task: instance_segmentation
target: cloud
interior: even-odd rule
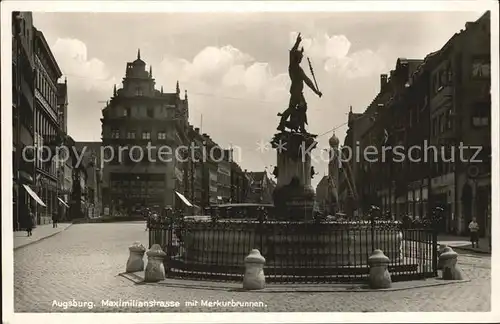
[[[106,67],[105,63],[96,58],[88,58],[88,52],[86,44],[78,39],[68,38],[58,38],[52,47],[52,51],[64,75],[67,76],[72,87],[86,91],[97,90],[101,91],[105,89],[111,91],[113,84],[117,81],[110,74]]]
[[[339,76],[344,76],[350,79],[363,78],[378,74],[387,69],[386,65],[382,55],[378,51],[374,51],[370,49],[364,49],[350,53],[351,43],[345,35],[336,35],[330,36],[326,33],[321,35],[319,34],[311,38],[303,37],[302,45],[307,56],[309,56],[314,63],[321,64],[326,72]],[[293,44],[297,36],[297,32],[290,32],[290,43]]]
[[[252,96],[264,100],[271,98],[277,94],[286,93],[286,89],[288,84],[288,76],[279,74],[275,76],[269,64],[265,62],[258,62],[250,55],[230,45],[221,47],[217,47],[209,46],[200,51],[191,61],[181,58],[165,57],[160,64],[161,71],[159,72],[166,78],[171,79],[174,77],[198,91],[209,91],[215,93],[229,93],[234,96],[245,97]]]

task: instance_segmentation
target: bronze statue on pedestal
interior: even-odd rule
[[[294,45],[290,51],[289,60],[289,75],[291,80],[290,95],[290,100],[288,108],[282,113],[277,114],[281,117],[280,123],[277,129],[281,131],[284,131],[286,127],[294,131],[299,131],[302,133],[306,133],[305,128],[305,124],[307,124],[307,117],[306,113],[307,109],[307,104],[303,95],[304,81],[308,87],[320,97],[323,95],[318,89],[316,82],[313,83],[309,77],[305,73],[300,64],[303,57],[303,46],[299,51],[299,46],[302,39],[300,32]],[[309,60],[309,64],[314,80],[315,80],[314,74]],[[290,121],[286,120],[290,117]]]

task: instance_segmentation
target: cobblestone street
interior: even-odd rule
[[[84,224],[74,225],[59,234],[14,252],[14,312],[106,312],[197,311],[274,311],[333,312],[408,311],[490,311],[491,272],[490,256],[481,255],[463,254],[459,256],[459,263],[470,282],[440,286],[397,291],[379,292],[301,293],[292,293],[232,292],[217,290],[163,287],[155,285],[138,285],[117,275],[125,270],[125,266],[128,256],[128,246],[135,241],[140,241],[147,246],[147,233],[144,229],[144,222],[97,224]],[[180,307],[170,308],[155,307],[151,308],[125,308],[102,305],[101,300],[115,300],[134,300],[180,301]],[[217,300],[224,301],[232,299],[236,301],[262,302],[265,306],[260,308],[229,308],[198,306],[185,307],[184,302],[194,300]],[[54,305],[54,301],[61,302],[74,300],[78,302],[88,301],[94,303],[94,307],[87,306],[63,308]]]

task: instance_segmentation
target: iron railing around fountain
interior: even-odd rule
[[[240,281],[244,272],[244,259],[251,249],[258,249],[266,259],[265,272],[267,282],[353,282],[366,280],[369,274],[368,259],[374,249],[380,249],[391,260],[389,268],[393,281],[420,279],[437,275],[437,240],[434,229],[429,224],[413,223],[402,224],[394,221],[341,221],[319,222],[294,222],[270,220],[218,220],[203,219],[199,220],[184,220],[176,223],[168,220],[158,221],[150,225],[149,244],[160,244],[167,254],[164,264],[168,277],[194,278],[212,280]]]

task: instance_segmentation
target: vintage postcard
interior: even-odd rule
[[[404,2],[356,1],[311,2],[93,1],[7,1],[2,4],[2,235],[5,322],[205,322],[462,322],[500,319],[495,303],[493,249],[498,250],[498,137],[498,5],[489,1]]]

